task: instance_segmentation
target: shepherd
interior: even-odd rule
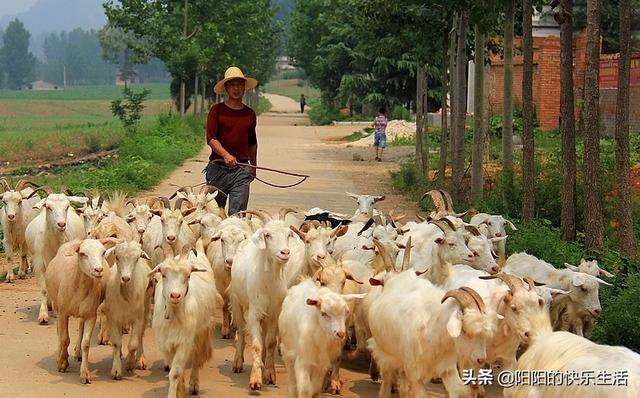
[[[255,111],[242,102],[246,90],[254,89],[258,83],[255,79],[245,76],[239,67],[232,66],[225,71],[224,78],[216,83],[214,87],[214,92],[219,95],[225,96],[225,101],[212,106],[209,112],[207,122],[207,142],[212,151],[206,169],[206,183],[222,190],[226,195],[220,193],[215,197],[219,207],[224,208],[228,198],[228,214],[232,215],[247,208],[250,192],[250,184],[256,177],[256,168],[239,165],[246,164],[257,166],[257,156],[256,117]]]

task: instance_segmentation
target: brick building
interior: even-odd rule
[[[533,98],[536,115],[543,129],[554,129],[559,127],[560,109],[560,37],[553,35],[543,37],[534,37],[533,50]],[[603,55],[601,56],[600,71],[600,117],[603,134],[613,134],[615,115],[617,88],[617,55]],[[493,113],[502,112],[504,68],[504,62],[499,55],[492,55],[490,59],[491,64],[488,77],[489,111]],[[574,35],[574,96],[577,105],[583,100],[586,57],[586,32]],[[630,97],[631,95],[630,121],[632,130],[640,130],[640,107],[632,105],[640,103],[640,54],[635,54],[632,58]],[[514,58],[514,105],[522,106],[522,89],[523,57],[518,53]],[[581,116],[579,106],[576,106],[576,116],[578,123]],[[515,39],[515,48],[521,48],[521,39]]]

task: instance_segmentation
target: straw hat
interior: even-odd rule
[[[228,68],[225,72],[224,78],[216,83],[214,87],[214,92],[219,95],[226,95],[225,83],[231,80],[236,79],[243,79],[245,82],[245,89],[248,90],[255,88],[258,84],[257,80],[249,77],[246,77],[243,73],[238,67],[233,66]]]

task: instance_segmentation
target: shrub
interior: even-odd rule
[[[151,92],[151,90],[145,88],[140,92],[135,92],[128,87],[123,89],[123,99],[119,99],[112,101],[111,106],[112,114],[121,121],[125,130],[131,134],[135,132],[142,115],[142,111],[144,108],[143,102]]]
[[[392,111],[390,115],[390,119],[393,120],[399,120],[412,121],[412,119],[410,111],[403,107],[399,105],[395,105],[397,106],[394,106]]]

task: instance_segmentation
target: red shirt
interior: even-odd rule
[[[252,109],[245,105],[242,109],[238,110],[232,109],[224,103],[219,103],[212,106],[208,115],[207,124],[207,144],[213,139],[218,140],[225,149],[240,162],[247,162],[249,159],[249,147],[257,145],[256,130],[256,114]],[[209,160],[223,159],[212,150]]]

